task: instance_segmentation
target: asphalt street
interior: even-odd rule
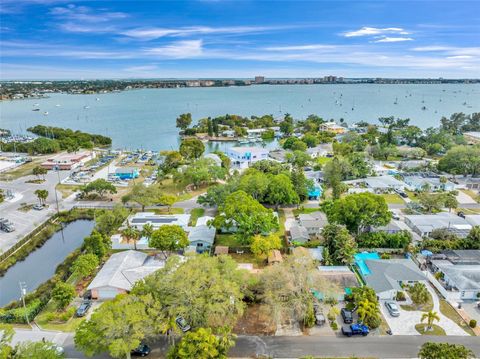
[[[450,336],[446,337],[432,336],[373,336],[353,338],[348,338],[341,336],[296,336],[292,337],[272,336],[238,336],[235,347],[231,349],[230,356],[239,358],[244,357],[266,356],[276,358],[297,358],[309,355],[324,357],[348,357],[354,355],[358,357],[395,358],[416,358],[422,344],[429,341],[462,344],[473,350],[477,357],[480,357],[480,338],[470,336]],[[73,341],[73,334],[69,334],[45,331],[32,331],[18,329],[14,338],[15,342],[27,340],[39,340],[43,338],[53,341],[64,348],[68,358],[87,358],[75,349]],[[168,348],[166,338],[162,337],[157,341],[148,343],[153,348],[150,358],[162,358]],[[107,354],[94,356],[99,359],[110,358]]]

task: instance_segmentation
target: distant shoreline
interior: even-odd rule
[[[356,81],[348,79],[341,82],[301,82],[309,79],[272,80],[261,83],[237,84],[216,84],[185,85],[185,81],[177,82],[165,80],[158,80],[158,82],[151,80],[140,81],[136,82],[136,87],[131,87],[108,89],[104,87],[97,90],[89,90],[75,91],[68,89],[57,90],[36,88],[32,93],[23,93],[7,87],[15,81],[0,81],[0,102],[5,101],[40,99],[50,98],[49,94],[84,95],[98,95],[148,89],[184,89],[207,88],[241,87],[260,86],[290,86],[295,85],[299,86],[320,85],[450,85],[454,84],[471,85],[480,84],[480,79],[452,79],[448,80],[428,79],[359,79]],[[44,82],[50,86],[56,83],[64,85],[67,83],[75,84],[92,84],[99,81],[19,81],[14,83],[18,86],[21,85],[31,85],[35,84],[41,88]],[[109,80],[113,83],[117,82],[124,85],[132,82],[121,80]],[[206,82],[214,80],[194,80],[194,82]],[[290,81],[300,81],[298,82],[288,82]]]

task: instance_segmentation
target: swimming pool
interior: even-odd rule
[[[368,275],[371,273],[368,267],[365,263],[364,261],[367,260],[371,260],[380,259],[380,258],[377,252],[361,252],[363,253],[359,253],[355,254],[354,259],[355,259],[355,263],[359,269],[362,275]]]

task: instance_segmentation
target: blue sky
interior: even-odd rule
[[[175,1],[112,1],[2,0],[0,32],[1,79],[155,78],[250,78],[256,75],[271,77],[317,77],[331,74],[346,77],[443,77],[447,78],[480,77],[480,1],[308,1],[227,1],[221,0]]]

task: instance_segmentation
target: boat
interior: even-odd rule
[[[465,103],[464,101],[462,105],[466,106],[467,104],[466,100]]]
[[[100,101],[100,97],[99,99],[97,96],[96,101]]]
[[[40,109],[39,108],[36,108],[32,109],[32,111],[40,111]]]
[[[399,104],[398,103],[398,99],[397,96],[394,102],[395,105]]]
[[[426,106],[421,106],[423,107],[420,109],[425,110],[427,109]]]
[[[45,115],[45,116],[49,114],[46,110],[43,114]]]
[[[40,104],[36,103],[32,106],[40,106],[38,105]]]
[[[89,109],[91,107],[89,106],[84,106],[84,109]]]
[[[60,104],[56,104],[55,107],[60,107],[61,105]]]

